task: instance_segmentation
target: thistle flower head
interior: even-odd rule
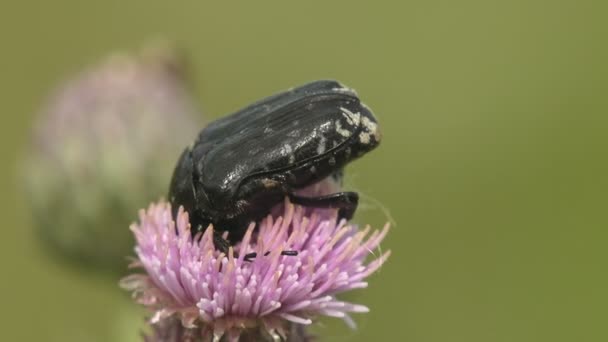
[[[368,307],[343,301],[336,296],[341,293],[367,286],[366,278],[380,267],[388,258],[390,251],[380,255],[370,262],[366,262],[367,257],[378,247],[388,230],[388,224],[380,231],[372,231],[369,226],[361,230],[343,220],[337,222],[336,210],[329,216],[326,210],[319,212],[285,202],[279,216],[268,216],[256,225],[251,223],[242,241],[231,248],[227,255],[216,250],[213,244],[213,226],[192,238],[187,213],[180,209],[174,222],[172,218],[170,204],[161,201],[140,212],[139,222],[130,226],[136,238],[136,266],[142,267],[147,273],[130,275],[122,280],[122,287],[133,291],[139,302],[153,310],[152,323],[163,324],[177,317],[183,327],[190,329],[201,339],[217,339],[238,340],[241,335],[256,329],[274,337],[288,335],[288,325],[310,325],[315,316],[323,315],[342,318],[349,324],[354,324],[348,314],[368,311]],[[258,257],[251,261],[245,261],[244,254],[257,251]],[[283,250],[298,250],[298,256],[281,256]]]

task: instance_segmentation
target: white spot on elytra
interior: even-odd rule
[[[291,154],[293,150],[291,146],[288,144],[286,144],[282,146],[280,151],[282,155],[287,155]]]
[[[289,164],[291,164],[295,163],[295,155],[291,154],[289,157]]]
[[[377,131],[377,123],[376,123],[372,121],[367,117],[363,117],[362,122],[363,126],[368,130],[370,134],[375,135]]]
[[[342,136],[347,138],[351,136],[352,134],[352,132],[346,129],[343,129],[341,126],[340,120],[336,120],[335,123],[336,128],[336,132]]]
[[[317,154],[319,154],[319,155],[324,153],[326,149],[326,138],[323,136],[321,136],[318,147],[317,148]]]
[[[334,157],[330,157],[332,158],[329,158],[328,162],[330,166],[334,166],[336,163],[336,161]]]
[[[342,113],[342,114],[345,118],[347,123],[352,126],[354,124],[352,120],[349,115],[345,114],[347,113]]]
[[[355,90],[351,88],[349,88],[341,84],[340,83],[340,87],[332,88],[332,91],[339,92],[348,93],[356,96],[357,94]]]
[[[368,132],[362,131],[359,135],[359,139],[362,144],[369,144],[370,142],[370,134]]]
[[[257,154],[261,152],[261,148],[259,147],[255,147],[250,150],[249,151],[249,155],[251,155],[252,156]]]
[[[314,174],[315,172],[316,174],[316,167],[315,166],[311,166],[310,171],[310,172]]]
[[[343,107],[340,107],[341,110],[343,115],[346,119],[348,124],[352,126],[357,126],[359,125],[361,120],[361,116],[359,112],[354,113],[348,109]]]

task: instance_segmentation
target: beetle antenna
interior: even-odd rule
[[[391,225],[391,226],[395,227],[397,226],[397,222],[396,221],[391,214],[390,210],[378,200],[375,198],[367,195],[359,191],[359,196],[365,201],[362,205],[358,206],[361,208],[362,206],[364,210],[366,206],[365,203],[366,202],[371,202],[372,206],[370,207],[374,207],[380,210],[384,215],[386,219]]]

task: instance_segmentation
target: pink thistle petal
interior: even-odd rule
[[[341,318],[349,325],[355,324],[347,313],[362,313],[370,311],[366,306],[344,302],[336,298],[336,294],[368,286],[364,279],[379,269],[389,256],[390,250],[366,264],[366,259],[385,237],[389,228],[387,224],[381,231],[374,231],[368,226],[362,231],[342,220],[336,224],[336,214],[324,209],[322,215],[313,210],[286,202],[282,206],[282,215],[277,217],[269,216],[256,225],[252,223],[248,228],[241,242],[230,248],[227,255],[216,250],[213,244],[213,226],[192,238],[187,214],[181,207],[174,223],[172,219],[170,205],[165,202],[156,203],[139,213],[139,222],[130,227],[136,239],[136,260],[133,264],[144,269],[147,274],[133,274],[120,281],[122,287],[132,292],[139,302],[154,311],[152,322],[158,322],[173,317],[179,318],[184,327],[198,327],[219,338],[225,334],[227,339],[235,341],[243,330],[256,326],[263,327],[269,335],[284,334],[286,322],[306,325],[311,324],[313,316],[322,315]],[[254,251],[259,255],[252,261],[245,261],[244,255]],[[297,250],[298,256],[282,256],[282,250]]]

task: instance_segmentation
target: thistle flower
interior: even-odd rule
[[[200,126],[197,112],[185,86],[179,63],[172,50],[160,46],[145,50],[141,55],[114,55],[61,86],[50,99],[39,117],[23,169],[25,188],[37,229],[37,234],[50,249],[60,255],[88,266],[107,268],[116,271],[124,269],[124,257],[132,248],[132,237],[123,227],[131,221],[132,213],[139,208],[141,203],[147,203],[167,191],[169,178],[177,155],[190,141]]]
[[[368,307],[343,301],[335,296],[341,293],[368,286],[365,278],[377,270],[389,258],[390,250],[366,264],[366,259],[379,245],[388,231],[388,225],[368,236],[371,230],[369,226],[361,230],[343,220],[337,222],[337,212],[327,216],[327,210],[318,212],[285,202],[280,216],[269,215],[257,225],[251,224],[241,242],[230,248],[227,255],[216,250],[213,244],[213,226],[192,238],[187,213],[180,208],[175,222],[172,218],[170,204],[160,201],[139,212],[139,222],[130,226],[136,238],[137,259],[133,265],[144,269],[147,274],[133,274],[121,280],[122,287],[132,291],[139,302],[154,311],[151,322],[155,327],[155,334],[148,340],[177,340],[187,337],[192,340],[217,340],[242,341],[285,338],[289,340],[304,340],[301,332],[297,333],[299,325],[310,325],[315,316],[323,315],[342,318],[350,325],[354,324],[348,314],[366,312]],[[258,257],[250,262],[244,260],[244,254],[257,251]],[[297,250],[298,256],[281,256],[282,250]]]

